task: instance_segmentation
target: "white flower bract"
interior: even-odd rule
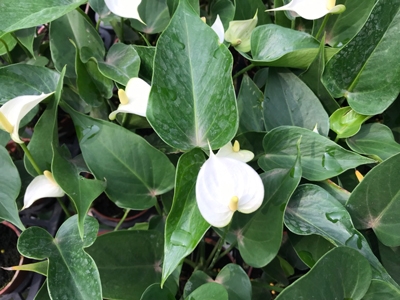
[[[52,175],[49,171],[44,171],[43,175],[36,176],[27,187],[24,197],[24,205],[22,209],[25,209],[29,207],[36,201],[43,198],[56,197],[61,197],[65,195],[65,192],[61,188],[55,181]]]
[[[125,91],[121,89],[118,92],[121,103],[116,110],[110,113],[109,119],[113,121],[118,113],[129,113],[138,115],[146,117],[146,113],[151,86],[143,80],[139,78],[135,77],[130,79],[127,84]]]
[[[224,28],[221,20],[218,14],[216,18],[216,19],[212,26],[211,27],[217,35],[219,39],[219,42],[222,43],[224,42]]]
[[[46,94],[42,93],[41,95],[29,95],[19,96],[12,99],[5,103],[0,109],[0,129],[4,130],[10,133],[12,139],[17,143],[23,143],[18,134],[19,129],[19,125],[21,121],[34,107],[53,93]]]
[[[292,0],[289,4],[276,8],[268,10],[266,11],[282,11],[286,10],[291,11],[305,19],[309,20],[313,20],[318,19],[322,17],[331,12],[335,12],[335,6],[336,0]]]
[[[245,163],[238,160],[226,157],[218,157],[210,151],[210,157],[202,166],[198,175],[196,183],[196,196],[198,207],[205,220],[213,226],[218,227],[223,227],[229,224],[233,215],[236,210],[243,213],[250,213],[255,211],[261,206],[264,196],[264,187],[261,179],[257,172]]]
[[[220,148],[216,155],[218,157],[226,157],[239,160],[245,163],[251,161],[254,157],[254,153],[248,150],[240,150],[240,145],[238,141],[235,141],[233,146],[229,141],[224,147]]]
[[[140,17],[138,10],[138,6],[140,5],[141,1],[142,0],[105,0],[105,3],[111,12],[120,17],[136,19],[143,23],[144,23],[142,19]]]

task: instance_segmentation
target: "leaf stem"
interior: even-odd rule
[[[251,63],[251,64],[241,70],[234,75],[233,75],[232,79],[234,79],[238,77],[246,72],[250,70],[254,67],[255,67],[255,65]]]
[[[184,261],[184,263],[188,264],[190,266],[194,269],[196,269],[196,264],[194,262],[187,258],[185,258]]]
[[[124,215],[123,216],[120,220],[116,227],[115,226],[114,231],[117,231],[121,225],[125,220],[127,218],[128,214],[130,211],[130,209],[125,209]]]
[[[237,244],[237,240],[235,240],[235,242],[231,244],[228,248],[219,255],[218,259],[220,259],[229,253],[235,248]]]
[[[318,40],[320,37],[330,17],[330,14],[326,14],[324,18],[322,23],[315,37]]]
[[[58,202],[63,210],[67,218],[71,217],[71,215],[68,210],[68,209],[60,197],[58,197],[56,198]]]
[[[155,207],[157,211],[157,212],[161,217],[163,214],[162,210],[158,202],[157,200],[155,203]]]
[[[213,270],[212,269],[216,263],[220,258],[220,256],[219,256],[224,242],[226,237],[227,233],[229,230],[231,223],[229,223],[225,228],[223,234],[223,235],[219,240],[217,245],[218,246],[213,249],[213,252],[215,248],[216,250],[211,263],[207,269],[209,270]]]
[[[31,153],[27,147],[25,143],[21,143],[20,146],[23,150],[25,154],[35,170],[38,174],[38,175],[42,175],[43,173],[43,172],[39,167],[35,161]]]
[[[0,38],[0,41],[4,46],[6,50],[8,58],[8,62],[11,64],[13,63],[10,53],[9,48],[7,44],[4,40]]]

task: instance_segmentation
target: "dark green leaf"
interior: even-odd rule
[[[141,31],[147,34],[153,34],[158,33],[163,31],[168,24],[170,20],[169,10],[168,9],[167,0],[147,0],[140,3],[138,10],[141,18],[145,24],[144,24],[137,20],[133,19],[130,20],[133,28],[139,31]]]
[[[47,258],[49,259],[47,286],[52,299],[80,299],[84,300],[91,299],[102,299],[99,273],[93,259],[82,249],[90,246],[95,241],[98,230],[98,223],[94,218],[87,216],[85,220],[85,234],[82,240],[79,234],[77,215],[75,215],[62,224],[57,233],[55,239],[45,230],[39,227],[31,227],[23,231],[19,239],[17,247],[21,254],[27,257],[39,260]]]
[[[187,297],[186,300],[228,300],[228,293],[224,287],[220,284],[214,282],[210,282],[203,285],[198,288]]]
[[[149,47],[134,45],[133,47],[137,52],[140,57],[141,62],[140,67],[140,74],[142,78],[147,79],[147,81],[151,82],[152,78],[153,68],[153,64],[155,53],[156,48],[154,47]]]
[[[264,123],[267,131],[279,126],[286,125],[298,126],[312,130],[317,127],[318,132],[322,135],[327,136],[329,129],[329,118],[319,100],[309,88],[296,76],[290,70],[284,69],[280,69],[270,68],[265,88],[265,92],[263,109],[264,117]]]
[[[235,5],[235,11],[234,20],[245,20],[252,19],[254,16],[257,11],[258,23],[259,25],[271,23],[271,21],[269,15],[264,12],[266,8],[262,0],[236,0],[234,1]]]
[[[0,35],[0,41],[1,39],[0,46],[0,55],[2,55],[7,54],[7,50],[9,51],[13,50],[13,49],[17,43],[17,41],[11,33],[7,33],[3,35]],[[6,46],[7,44],[7,48]]]
[[[356,112],[366,115],[374,115],[383,112],[396,98],[399,93],[399,79],[398,75],[400,62],[397,50],[400,46],[400,39],[396,38],[398,30],[397,26],[400,10],[400,0],[389,0],[387,1],[378,1],[368,19],[358,34],[331,59],[328,63],[323,77],[323,81],[329,92],[336,98],[343,97],[347,98],[348,103]]]
[[[175,300],[175,298],[173,294],[166,288],[161,288],[160,284],[158,283],[154,283],[148,287],[142,295],[140,299],[141,300],[156,300],[154,299],[161,300]]]
[[[156,200],[156,196],[164,193],[173,188],[174,182],[174,167],[164,154],[151,146],[141,137],[115,124],[108,122],[91,118],[76,112],[66,105],[63,105],[63,109],[67,111],[71,116],[74,122],[80,142],[80,146],[85,160],[88,166],[98,180],[106,180],[107,184],[106,192],[110,199],[116,203],[120,207],[139,210],[145,209],[153,206]],[[125,148],[120,146],[125,144]]]
[[[186,1],[181,1],[169,25],[158,40],[154,66],[154,73],[147,114],[148,121],[161,138],[169,145],[182,150],[189,150],[196,147],[207,147],[207,141],[215,148],[220,148],[232,139],[237,130],[238,122],[236,103],[231,77],[232,57],[229,51],[223,44],[219,45],[218,38],[214,31],[201,20]]]
[[[400,245],[400,225],[399,221],[400,201],[400,186],[398,181],[400,177],[400,153],[386,160],[371,170],[354,190],[351,195],[346,205],[351,215],[357,229],[363,229],[372,228],[380,241],[387,246],[395,247]]]
[[[287,126],[283,126],[271,130],[265,137],[263,143],[266,154],[259,159],[259,165],[266,171],[278,168],[288,168],[292,167],[297,155],[297,141],[301,138],[300,148],[301,156],[301,163],[303,171],[303,177],[312,181],[319,181],[327,179],[342,173],[346,170],[363,164],[374,163],[373,160],[366,158],[345,149],[327,138],[307,129]]]
[[[15,36],[24,47],[28,50],[32,57],[35,57],[35,55],[33,47],[34,40],[36,36],[36,27],[33,27],[29,28],[21,29],[14,32]]]
[[[380,299],[391,300],[395,300],[400,299],[400,291],[385,281],[374,279],[371,282],[370,286],[366,294],[364,295],[363,300],[373,300]]]
[[[400,247],[388,247],[379,242],[379,250],[380,258],[382,262],[383,265],[388,272],[397,283],[400,283]]]
[[[277,298],[277,300],[310,299],[328,300],[345,299],[360,300],[367,291],[371,281],[371,269],[367,260],[357,251],[353,249],[345,247],[340,247],[332,250],[322,257],[309,272],[284,290]]]
[[[198,208],[196,200],[195,189],[196,181],[198,173],[205,160],[204,153],[199,149],[195,149],[180,157],[177,168],[174,198],[172,208],[168,215],[165,226],[164,257],[162,283],[164,283],[168,276],[173,272],[183,259],[192,252],[210,226],[203,218]]]
[[[220,284],[225,287],[228,293],[229,300],[251,300],[251,292],[252,292],[250,280],[246,273],[241,266],[234,264],[228,264],[219,272],[215,280],[215,282]]]
[[[106,298],[126,300],[139,300],[142,294],[148,286],[154,283],[159,283],[161,278],[161,264],[163,252],[163,236],[157,231],[152,230],[148,231],[123,230],[109,233],[99,236],[94,244],[86,250],[95,260],[99,270],[102,281],[103,296]]]

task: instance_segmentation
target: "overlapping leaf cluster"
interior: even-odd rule
[[[284,11],[268,12],[264,10],[284,5],[289,1],[235,0],[143,0],[138,9],[142,21],[122,18],[111,13],[103,0],[4,1],[0,5],[0,105],[18,96],[54,93],[28,114],[19,124],[19,136],[26,141],[37,166],[14,150],[9,133],[0,131],[0,219],[9,221],[22,230],[18,245],[21,255],[43,262],[25,267],[48,276],[36,299],[186,299],[268,299],[280,292],[278,299],[400,299],[400,184],[399,53],[400,0],[337,0],[336,4],[344,5],[347,11],[316,20],[306,20]],[[224,229],[210,227],[199,211],[196,201],[196,178],[208,155],[208,144],[215,150],[235,140],[256,155],[249,165],[260,175],[264,186],[264,199],[261,207],[251,214],[235,213],[229,226]],[[74,216],[65,218],[55,237],[39,227],[25,228],[18,214],[26,187],[38,171],[51,170],[57,184],[65,193]],[[156,206],[161,216],[128,230],[120,230],[96,237],[98,222],[87,214],[94,200],[103,192],[118,206],[126,210],[144,210]],[[111,122],[107,116],[118,107],[117,89],[125,87],[130,79],[138,77],[152,85],[145,117],[121,113]],[[250,20],[251,28],[245,48],[221,42],[211,27],[218,15],[226,33],[232,21]],[[217,275],[213,266],[219,255],[217,242],[215,258],[205,256],[205,241],[220,236],[238,260],[221,267]],[[62,132],[65,119],[73,123],[72,134],[79,146],[67,147]],[[117,41],[103,41],[99,33],[109,25]],[[97,17],[92,19],[84,12],[90,9]]]

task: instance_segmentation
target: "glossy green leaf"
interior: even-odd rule
[[[288,69],[282,69],[270,68],[265,88],[263,108],[264,122],[267,131],[283,125],[291,125],[306,128],[312,130],[317,126],[318,133],[327,137],[329,129],[329,118],[318,98],[314,94],[303,82]]]
[[[15,64],[0,68],[0,105],[15,97],[23,95],[38,95],[42,93],[51,93],[56,89],[60,76],[58,73],[47,68],[23,64]]]
[[[152,79],[153,69],[153,64],[155,53],[156,48],[148,46],[148,47],[136,45],[133,46],[137,52],[139,56],[141,61],[140,68],[140,78],[147,79],[150,83]]]
[[[400,246],[400,224],[399,220],[400,200],[400,186],[397,181],[400,177],[400,170],[398,167],[400,163],[400,154],[397,154],[377,166],[370,171],[352,193],[346,206],[350,213],[357,229],[363,229],[372,228],[380,241],[387,246],[391,247]]]
[[[337,0],[336,5],[342,4],[345,5],[346,9],[342,14],[332,14],[329,19],[324,29],[326,33],[326,43],[333,47],[341,47],[348,42],[357,34],[367,20],[376,1],[377,0],[366,0],[362,1],[354,0]],[[323,21],[322,17],[321,19],[315,20],[314,29],[315,31],[319,29]]]
[[[385,281],[374,279],[371,282],[370,286],[366,294],[364,295],[363,300],[374,300],[379,299],[392,300],[396,300],[400,298],[400,291]]]
[[[32,57],[35,57],[34,48],[33,49],[34,40],[36,36],[36,27],[33,27],[29,28],[21,29],[14,32],[15,36],[22,45],[28,50]]]
[[[349,198],[351,194],[351,193],[342,187],[338,185],[332,181],[328,179],[328,180],[321,181],[315,183],[324,189],[343,205],[345,205]]]
[[[268,24],[256,27],[252,33],[251,40],[251,46],[252,58],[248,57],[255,65],[301,68],[306,68],[310,65],[317,55],[319,50],[319,42],[310,35],[304,32],[297,31],[272,24]],[[326,50],[327,57],[331,57],[337,50],[332,48]]]
[[[331,250],[319,260],[313,268],[305,275],[285,289],[277,298],[277,300],[310,299],[328,300],[343,299],[350,299],[357,300],[361,299],[367,291],[371,281],[371,269],[367,260],[357,251],[353,249],[345,247],[340,247]]]
[[[264,148],[266,154],[259,159],[259,165],[265,171],[271,170],[277,168],[288,168],[292,167],[297,155],[297,149],[296,144],[301,137],[300,149],[301,155],[301,162],[303,173],[303,177],[312,181],[321,181],[338,175],[349,169],[354,168],[363,164],[374,163],[373,160],[361,156],[345,149],[327,138],[320,135],[312,131],[303,128],[287,126],[283,126],[271,130],[265,137],[263,142]]]
[[[80,51],[85,47],[90,50],[90,56],[84,58],[83,61],[86,62],[89,57],[92,56],[99,60],[103,60],[105,53],[103,42],[98,33],[86,16],[77,10],[74,10],[52,22],[50,25],[50,45],[51,53],[56,69],[60,71],[67,64],[67,69],[66,76],[72,78],[76,77],[75,64],[75,48],[71,41],[73,41],[76,46]]]
[[[11,33],[7,33],[5,34],[0,36],[0,41],[1,39],[0,46],[0,55],[2,55],[7,54],[7,50],[11,52],[17,43],[17,41]],[[7,48],[6,46],[7,44]]]
[[[93,201],[105,190],[106,182],[94,179],[87,179],[80,175],[81,169],[61,155],[61,149],[53,148],[54,154],[52,165],[52,173],[55,180],[64,191],[68,195],[72,201],[78,214],[79,233],[83,238],[84,222],[85,218]]]
[[[242,132],[257,131],[265,131],[263,120],[263,102],[264,98],[263,94],[249,76],[244,75],[240,88],[237,100],[237,103],[239,115],[239,123],[238,134]]]
[[[63,15],[73,10],[86,2],[82,0],[68,0],[70,1],[56,0],[51,1],[45,0],[40,0],[33,2],[29,0],[23,0],[18,2],[17,6],[14,0],[3,0],[1,4],[2,9],[1,13],[2,15],[2,21],[0,25],[0,34],[14,31],[18,29],[27,28],[47,23],[62,16]]]
[[[152,230],[148,231],[123,230],[105,234],[98,237],[96,241],[87,251],[94,259],[98,267],[102,281],[103,297],[114,299],[139,300],[142,294],[148,286],[154,283],[159,283],[161,278],[161,266],[163,251],[163,239],[162,234],[157,231]]]
[[[229,300],[251,300],[251,294],[252,292],[250,280],[246,273],[241,266],[232,263],[225,266],[218,274],[215,280],[215,282],[220,284],[225,287],[228,293]]]
[[[369,262],[375,271],[374,277],[383,279],[394,284],[396,284],[375,256],[372,251],[363,235],[354,228],[350,215],[342,204],[334,198],[326,191],[318,186],[310,184],[306,184],[298,187],[289,202],[286,209],[284,221],[289,230],[298,235],[306,235],[317,234],[327,239],[336,246],[346,246],[354,249],[360,252]]]
[[[352,136],[356,134],[360,129],[362,124],[372,116],[361,115],[356,112],[350,107],[342,107],[334,112],[329,118],[330,122],[330,126],[331,130],[337,134],[337,138],[347,138]]]
[[[161,288],[160,284],[159,283],[155,283],[151,285],[144,291],[144,292],[141,297],[140,300],[156,300],[154,299],[161,300],[175,300],[175,298],[173,294],[166,288]]]
[[[390,0],[388,1],[378,1],[368,19],[359,33],[328,62],[323,78],[323,82],[331,94],[336,98],[345,97],[352,108],[360,114],[369,115],[374,115],[383,112],[395,99],[400,91],[399,86],[399,79],[397,75],[400,62],[397,50],[400,46],[400,40],[396,38],[398,30],[397,24],[400,12],[400,0]]]
[[[134,47],[131,45],[126,45],[122,43],[118,43],[113,45],[112,45],[107,54],[105,61],[97,61],[99,70],[104,76],[113,80],[125,86],[131,77],[138,77],[138,75],[140,64],[140,58]]]
[[[36,295],[34,299],[35,300],[52,300],[49,295],[47,288],[47,280],[45,280],[40,289]]]
[[[213,148],[220,148],[233,138],[237,130],[238,124],[238,117],[235,97],[231,78],[232,57],[229,51],[223,44],[219,45],[218,38],[212,29],[201,20],[186,1],[181,1],[168,27],[159,38],[154,63],[154,70],[152,86],[147,113],[147,119],[160,137],[169,145],[182,150],[189,150],[196,147],[206,147],[208,140]]]
[[[234,20],[243,20],[252,19],[257,11],[258,25],[259,25],[271,23],[270,17],[264,12],[265,10],[265,6],[262,0],[235,0],[235,11]]]
[[[225,31],[229,28],[229,22],[233,20],[235,13],[235,6],[232,2],[231,0],[216,0],[212,2],[211,1],[210,10],[210,18],[211,22],[208,24],[213,24],[218,14],[219,18],[220,16],[221,21],[223,24]]]
[[[285,207],[290,197],[297,186],[301,178],[301,171],[300,158],[298,157],[292,166],[288,168],[276,169],[261,174],[261,178],[263,182],[265,191],[264,200],[262,206],[255,212],[249,215],[236,214],[232,225],[237,233],[238,244],[240,253],[246,263],[254,267],[262,267],[268,264],[277,254],[282,243],[283,218]],[[235,226],[236,221],[240,226]]]
[[[13,162],[8,152],[4,147],[0,147],[0,162],[1,160],[0,169],[0,219],[8,221],[18,227],[19,229],[24,230],[25,228],[20,219],[18,213],[18,209],[15,201],[17,198],[21,188],[21,180],[18,171]]]
[[[76,112],[64,104],[63,109],[67,111],[71,116],[74,122],[84,159],[90,169],[97,179],[107,181],[106,192],[109,198],[121,207],[139,210],[148,208],[153,206],[156,200],[156,196],[164,193],[172,189],[174,184],[174,166],[163,153],[149,145],[143,138],[115,124],[108,122],[91,118]],[[126,145],[126,147],[121,147],[121,145]]]
[[[202,285],[189,295],[185,300],[229,300],[228,293],[224,287],[220,284],[214,282],[210,282],[203,285]]]
[[[320,258],[326,254],[329,251],[336,247],[327,240],[321,236],[317,235],[302,236],[291,234],[290,237],[290,241],[300,259],[310,268],[314,266]]]
[[[383,265],[388,272],[394,280],[398,283],[400,283],[400,247],[390,247],[386,246],[379,242],[378,247],[379,245],[379,252],[381,261]]]
[[[28,148],[34,158],[37,165],[41,171],[50,170],[53,157],[53,145],[55,148],[58,144],[57,119],[58,106],[64,82],[65,69],[64,67],[60,76],[56,89],[56,94],[48,99],[46,109],[36,124],[34,130],[31,140],[29,141]],[[38,174],[26,155],[24,157],[24,164],[28,173],[33,177],[43,174]]]
[[[30,258],[40,260],[47,258],[49,262],[48,271],[47,286],[52,299],[80,299],[84,300],[91,299],[102,299],[99,273],[93,259],[82,249],[90,246],[95,241],[98,230],[98,222],[93,218],[87,216],[85,220],[85,234],[82,240],[79,234],[77,214],[63,223],[59,229],[54,239],[47,231],[39,227],[30,227],[23,232],[19,238],[17,247],[21,254]]]
[[[140,3],[138,10],[141,18],[145,24],[135,19],[131,19],[131,24],[134,29],[141,31],[147,34],[153,34],[158,33],[163,31],[168,24],[170,20],[170,16],[167,3],[167,0],[147,0]]]
[[[378,123],[372,123],[363,125],[358,133],[350,138],[346,139],[347,144],[352,150],[361,154],[377,156],[382,160],[386,160],[393,155],[400,153],[400,145],[394,139],[393,133],[389,128],[382,124]]]
[[[187,281],[184,287],[183,291],[183,295],[184,299],[195,290],[202,285],[207,283],[208,282],[213,282],[213,279],[208,275],[204,272],[200,270],[195,270]]]
[[[185,257],[192,252],[210,226],[208,222],[204,220],[197,206],[195,190],[197,176],[199,171],[205,160],[204,153],[199,149],[194,149],[180,157],[177,168],[176,175],[175,189],[173,203],[171,210],[168,215],[165,226],[164,256],[162,282],[163,284],[168,276],[172,273]]]
[[[321,40],[318,54],[310,65],[307,70],[302,73],[299,77],[314,93],[318,97],[325,109],[329,116],[339,108],[339,104],[332,97],[326,89],[321,80],[325,67],[326,62],[325,55],[326,57],[325,48],[325,35]]]

